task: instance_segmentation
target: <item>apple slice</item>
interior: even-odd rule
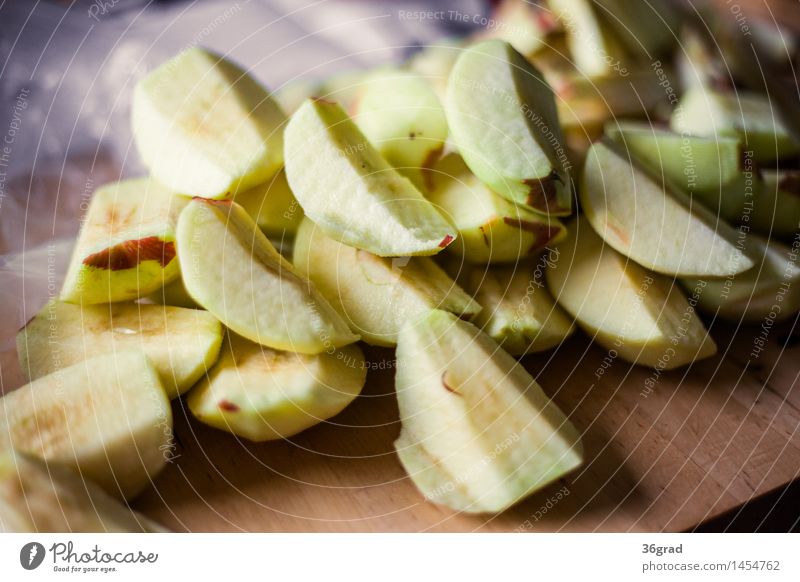
[[[121,533],[166,532],[164,528],[114,499],[93,483],[81,478],[66,468],[48,464],[34,457],[8,449],[0,451],[0,533]]]
[[[434,310],[405,325],[398,338],[396,385],[402,429],[395,446],[401,462],[414,483],[429,501],[469,513],[500,512],[537,490],[562,477],[582,463],[582,448],[578,432],[523,367],[476,327],[444,311]]]
[[[256,442],[288,438],[339,413],[357,397],[366,381],[366,367],[362,351],[355,345],[315,355],[307,355],[273,350],[229,333],[219,362],[209,374],[189,395],[188,405],[194,416],[203,423]]]
[[[154,181],[147,179],[132,179],[103,186],[94,193],[77,241],[61,292],[61,300],[89,304],[133,300],[156,290],[177,277],[179,272],[174,240],[177,215],[186,203],[186,199],[175,195]]]
[[[652,60],[659,55],[672,49],[676,43],[676,31],[680,23],[680,15],[673,7],[669,0],[648,0],[648,2],[629,2],[625,0],[594,0],[597,6],[597,14],[617,36],[621,42],[629,52]]]
[[[732,93],[725,93],[705,87],[692,87],[683,95],[670,120],[672,129],[681,133],[711,137],[722,136],[740,137],[743,150],[753,150],[755,161],[768,162],[797,154],[800,150],[800,146],[791,136],[788,130],[779,117],[779,113],[766,96],[742,92]]]
[[[335,74],[326,78],[320,85],[314,93],[308,97],[322,99],[326,101],[338,103],[347,112],[352,112],[356,105],[365,86],[367,78],[371,75],[372,71],[368,70],[354,70]]]
[[[293,116],[286,129],[286,171],[290,186],[306,214],[330,236],[344,243],[381,256],[433,255],[439,252],[455,239],[454,230],[407,178],[400,175],[375,149],[339,105],[320,100],[308,100]]]
[[[266,235],[278,239],[291,238],[295,233],[303,217],[303,211],[290,188],[284,172],[280,172],[270,181],[235,195],[235,201],[242,206]]]
[[[773,322],[788,319],[800,311],[800,267],[796,264],[798,252],[778,242],[765,239],[754,234],[749,234],[745,243],[748,250],[755,258],[756,264],[754,268],[731,278],[720,280],[701,280],[685,279],[681,281],[688,290],[701,289],[698,300],[698,305],[708,312],[733,321],[762,322],[767,319]]]
[[[169,401],[155,369],[143,353],[135,351],[119,351],[95,357],[45,376],[5,395],[0,401],[0,441],[7,440],[13,448],[42,458],[50,464],[64,466],[95,482],[110,494],[128,499],[140,492],[165,465],[171,454],[172,414]]]
[[[738,137],[708,137],[683,135],[664,129],[656,128],[645,122],[611,122],[606,125],[606,135],[621,146],[658,176],[662,175],[673,184],[690,194],[697,192],[718,192],[720,187],[733,181],[741,174],[741,155]]]
[[[492,190],[512,201],[530,206],[540,212],[552,215],[568,215],[571,211],[572,192],[564,141],[562,137],[552,91],[539,72],[505,41],[489,40],[469,47],[459,56],[448,81],[446,110],[449,126],[460,153],[471,170]]]
[[[272,95],[285,113],[289,115],[293,114],[306,99],[319,94],[321,85],[319,81],[300,77],[292,80],[279,87]]]
[[[269,180],[280,168],[283,162],[282,130],[287,117],[259,83],[245,71],[222,57],[205,49],[194,47],[183,52],[155,70],[137,84],[133,94],[132,113],[133,132],[140,155],[154,177],[170,188],[182,194],[210,198],[228,198],[235,192]]]
[[[201,378],[218,358],[222,338],[222,327],[219,321],[209,313],[201,310],[155,305],[133,304],[115,304],[82,306],[61,302],[51,302],[17,335],[17,346],[21,367],[31,381],[100,354],[137,349],[144,351],[155,368],[169,397],[174,398],[185,392]]]
[[[398,331],[407,321],[433,308],[444,309],[463,316],[471,316],[480,311],[480,306],[428,257],[419,257],[392,259],[379,257],[365,251],[344,245],[325,235],[313,222],[305,220],[299,229],[295,240],[294,265],[302,273],[308,276],[339,313],[366,342],[377,345],[392,346],[396,344]]]
[[[313,354],[351,343],[359,339],[310,282],[299,275],[276,250],[241,206],[231,201],[210,201],[198,198],[189,203],[179,217],[177,233],[178,252],[184,265],[183,281],[191,297],[233,331],[258,343],[277,349]]]
[[[471,266],[459,281],[463,279],[465,287],[483,308],[472,321],[510,354],[516,356],[548,350],[560,344],[574,333],[575,327],[572,321],[555,302],[545,286],[540,273],[550,261],[547,251],[540,259],[535,268],[524,262],[514,266],[480,268]]]
[[[610,77],[619,74],[625,67],[627,56],[623,47],[612,31],[599,16],[590,0],[549,0],[548,5],[566,31],[567,41],[573,61],[582,76],[591,78]],[[626,11],[631,9],[626,7]]]
[[[597,142],[589,149],[584,169],[583,186],[580,190],[582,207],[591,225],[611,247],[651,270],[675,276],[726,276],[744,271],[752,267],[753,262],[737,245],[735,231],[698,204],[693,204],[686,195],[650,176],[634,164],[610,142]]]
[[[597,343],[610,351],[614,358],[618,356],[627,361],[666,370],[675,368],[716,354],[716,346],[679,287],[666,277],[650,272],[620,254],[598,237],[584,217],[570,224],[568,237],[558,246],[559,260],[550,263],[546,275],[548,287],[557,301]]]
[[[458,154],[449,154],[434,167],[430,174],[430,187],[427,197],[456,227],[459,238],[447,249],[474,263],[495,263],[516,261],[520,258],[537,253],[547,245],[560,239],[564,234],[564,227],[558,219],[533,212],[527,207],[510,201],[494,193],[471,172]]]
[[[355,107],[354,121],[380,154],[401,173],[413,181],[418,188],[423,188],[423,172],[431,167],[440,156],[448,136],[447,120],[439,98],[426,80],[411,72],[387,68],[372,74],[367,79]]]
[[[496,38],[510,43],[518,52],[527,57],[537,52],[547,45],[547,36],[558,28],[558,23],[552,13],[538,5],[524,0],[501,0],[496,3],[490,19],[490,26],[485,30],[478,33],[475,39],[482,40]]]

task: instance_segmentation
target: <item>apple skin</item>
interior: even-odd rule
[[[196,302],[222,322],[226,327],[250,340],[274,349],[314,354],[356,342],[360,337],[351,332],[346,323],[329,304],[312,283],[298,273],[277,251],[243,208],[232,201],[214,201],[198,198],[189,203],[179,217],[177,229],[177,247],[183,266],[182,278],[187,291]]]
[[[152,478],[166,465],[172,446],[172,412],[168,398],[155,369],[142,351],[118,351],[95,357],[40,378],[5,395],[0,401],[0,441],[6,440],[15,449],[43,459],[50,464],[65,467],[96,483],[112,496],[131,499],[151,483]]]

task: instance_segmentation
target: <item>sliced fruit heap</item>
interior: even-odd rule
[[[289,183],[307,216],[330,236],[346,244],[383,256],[433,255],[447,247],[455,238],[455,231],[408,179],[399,174],[376,150],[338,104],[316,99],[305,102],[292,117],[286,129],[286,170]]]
[[[127,350],[140,350],[145,353],[156,370],[168,395],[173,399],[191,388],[217,360],[222,339],[222,326],[214,316],[205,311],[158,305],[145,305],[133,303],[81,306],[60,302],[51,302],[17,335],[17,347],[23,372],[33,380],[101,354]]]
[[[61,294],[61,300],[77,303],[90,304],[131,300],[156,290],[179,276],[179,269],[175,246],[175,225],[178,214],[187,201],[150,179],[132,179],[104,186],[94,193],[77,241]]]
[[[681,291],[670,279],[647,270],[616,251],[596,234],[586,219],[582,218],[570,225],[570,235],[559,247],[560,259],[552,263],[547,272],[548,287],[558,302],[596,342],[629,361],[667,370],[713,355],[716,351],[715,344]]]
[[[361,349],[353,345],[328,353],[308,355],[273,350],[230,333],[225,344],[218,364],[190,395],[188,405],[193,414],[202,422],[254,441],[261,441],[288,438],[339,413],[357,397],[365,383],[366,367]]]
[[[122,504],[91,482],[58,465],[47,463],[32,456],[6,448],[0,451],[0,533],[12,532],[23,533],[71,532],[78,533],[105,532],[113,533],[164,532],[162,527]]]
[[[142,159],[156,179],[181,194],[211,198],[229,198],[235,191],[267,181],[279,170],[283,162],[282,128],[286,120],[285,115],[260,84],[245,71],[221,56],[200,48],[190,48],[155,70],[138,83],[134,91],[132,110],[133,133]]]
[[[308,276],[339,313],[366,342],[377,345],[392,346],[396,344],[398,332],[406,322],[434,308],[444,309],[465,317],[476,315],[481,307],[466,293],[429,257],[392,259],[380,257],[366,251],[347,246],[327,236],[311,220],[306,220],[299,229],[295,243],[294,264],[298,270]]]
[[[455,63],[448,82],[446,105],[447,121],[460,153],[469,167],[489,188],[508,199],[546,214],[565,215],[571,212],[572,192],[565,146],[561,132],[552,91],[537,69],[507,43],[499,40],[489,40],[474,45],[464,50]]]
[[[430,175],[430,188],[428,199],[457,227],[458,237],[447,249],[471,262],[486,263],[514,262],[524,257],[536,254],[547,245],[557,242],[564,234],[564,227],[557,219],[533,212],[526,206],[508,200],[496,194],[484,185],[467,167],[458,154],[450,154],[434,167]]]
[[[667,0],[631,4],[612,0],[550,0],[547,11],[524,0],[501,0],[490,30],[425,47],[405,63],[321,79],[298,78],[280,88],[274,98],[240,67],[202,48],[186,50],[148,75],[135,88],[132,116],[136,144],[152,176],[104,186],[93,196],[62,291],[17,336],[20,363],[32,382],[4,396],[0,408],[0,524],[13,530],[134,530],[155,528],[82,481],[86,477],[110,494],[130,499],[148,485],[171,455],[172,412],[168,401],[185,393],[188,407],[197,420],[250,441],[282,440],[332,418],[359,397],[370,365],[355,341],[396,348],[396,387],[402,430],[396,445],[399,460],[428,500],[466,513],[497,512],[564,477],[583,462],[579,432],[513,356],[569,347],[568,339],[579,327],[615,358],[665,371],[713,356],[717,347],[694,307],[709,317],[764,324],[796,316],[800,308],[797,236],[800,230],[800,140],[784,94],[774,89],[793,68],[776,41],[755,26],[752,41],[770,54],[770,67],[754,66],[738,46],[681,20]],[[772,95],[733,89],[753,85],[755,70]],[[670,64],[677,34],[685,43],[674,76]],[[557,217],[573,214],[573,188],[582,204],[565,226]]]
[[[404,326],[398,338],[396,386],[402,429],[395,446],[402,464],[415,484],[429,501],[470,513],[499,512],[568,473],[582,463],[582,449],[578,432],[523,367],[480,330],[444,311],[434,310]]]
[[[156,370],[142,351],[119,351],[114,353],[98,356],[59,370],[5,395],[0,401],[0,438],[17,450],[37,456],[50,463],[68,468],[97,483],[110,494],[128,499],[139,493],[166,464],[172,444],[172,413],[167,396]]]

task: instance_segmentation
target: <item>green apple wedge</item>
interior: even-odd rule
[[[575,327],[572,320],[556,303],[535,269],[526,261],[513,266],[493,267],[468,267],[466,272],[459,279],[483,308],[473,320],[474,324],[487,334],[511,355],[517,356],[549,350],[560,344],[574,333]],[[545,265],[550,261],[546,259],[540,264]]]
[[[739,247],[736,231],[700,205],[691,203],[691,199],[676,188],[640,168],[616,145],[607,141],[595,142],[587,153],[580,196],[583,209],[588,221],[597,232],[611,247],[647,268],[660,273],[676,276],[722,277],[745,271],[753,266],[753,262]]]
[[[558,28],[558,23],[552,13],[538,5],[524,0],[501,0],[496,3],[490,18],[491,26],[476,34],[476,40],[483,40],[495,38],[508,42],[520,53],[527,57],[534,54],[547,45],[547,36]]]
[[[454,153],[446,156],[430,171],[427,197],[441,213],[453,223],[458,233],[457,241],[448,247],[448,251],[456,254],[473,263],[491,263],[512,262],[538,252],[547,245],[557,241],[564,235],[564,226],[558,219],[537,213],[522,205],[513,202],[494,193],[471,172],[459,155]]]
[[[800,229],[800,172],[796,170],[772,170],[762,169],[761,174],[762,181],[755,191],[753,202],[753,210],[750,222],[754,229],[768,236],[789,237],[794,236]]]
[[[123,350],[142,350],[155,368],[169,397],[174,398],[185,392],[199,380],[215,362],[219,354],[223,331],[220,322],[207,311],[167,306],[128,303],[84,306],[55,301],[47,304],[42,310],[17,336],[16,343],[22,369],[29,379],[33,380],[98,355]]]
[[[739,137],[745,151],[752,150],[756,162],[770,162],[780,158],[794,155],[800,152],[800,145],[791,136],[788,130],[779,117],[779,113],[767,97],[746,92],[732,93],[722,92],[706,87],[697,86],[689,89],[682,97],[670,119],[671,128],[680,133],[712,137],[721,136]]]
[[[609,77],[620,74],[620,70],[626,68],[627,55],[620,41],[603,19],[599,17],[598,10],[590,0],[549,0],[548,5],[565,30],[569,50],[576,67],[582,76],[590,78]],[[625,11],[631,11],[628,6]]]
[[[94,357],[40,378],[5,395],[0,401],[0,440],[17,450],[42,458],[50,464],[63,466],[96,483],[112,495],[130,499],[144,489],[164,466],[171,454],[172,440],[172,413],[169,401],[155,369],[142,351],[120,351]]]
[[[135,141],[143,161],[155,178],[180,194],[210,198],[229,198],[234,192],[269,180],[283,164],[282,134],[286,116],[261,85],[244,70],[221,56],[198,46],[184,51],[146,76],[135,86],[132,107],[132,124]]]
[[[164,528],[111,497],[95,484],[82,478],[66,468],[47,463],[32,456],[6,448],[0,452],[0,533],[121,533],[166,532]]]
[[[367,78],[371,75],[372,71],[368,70],[354,70],[338,73],[330,76],[323,80],[315,92],[308,97],[313,98],[319,98],[326,101],[338,103],[346,112],[350,113],[354,110],[362,92]]]
[[[414,483],[429,501],[468,513],[498,513],[563,476],[580,465],[583,456],[579,433],[524,368],[485,334],[469,323],[441,310],[433,310],[403,327],[398,339],[396,385],[402,429],[395,445],[400,461]]]
[[[286,172],[289,184],[306,215],[330,236],[344,243],[381,256],[408,256],[437,254],[455,239],[455,231],[408,179],[399,174],[376,150],[338,104],[317,99],[306,101],[291,118],[285,132]]]
[[[268,238],[280,239],[293,237],[303,217],[303,211],[290,188],[284,172],[282,171],[274,176],[272,180],[243,192],[236,193],[234,200],[244,208]]]
[[[593,0],[597,6],[597,12],[610,29],[614,31],[621,42],[630,53],[652,59],[669,50],[676,44],[676,32],[680,23],[680,16],[669,0],[648,0],[648,2],[629,2],[625,0]]]
[[[537,70],[508,43],[498,40],[489,40],[471,46],[461,53],[449,78],[445,106],[449,128],[460,153],[469,167],[490,189],[516,203],[525,204],[542,213],[550,215],[567,215],[571,213],[572,191],[566,154],[552,90]]]
[[[745,243],[748,249],[755,258],[756,264],[753,268],[730,279],[702,280],[685,279],[681,282],[688,290],[701,289],[698,299],[698,306],[708,312],[728,320],[755,323],[766,320],[779,321],[793,317],[800,309],[800,265],[797,264],[798,252],[776,241],[749,234]]]
[[[600,238],[584,217],[569,224],[569,236],[558,246],[559,260],[549,263],[546,275],[547,285],[558,304],[568,312],[594,341],[626,361],[662,369],[673,369],[716,354],[716,346],[679,287],[668,278],[649,271],[617,252]]]
[[[738,137],[725,136],[707,137],[682,135],[666,129],[657,128],[646,122],[622,121],[606,123],[605,134],[618,144],[657,175],[662,175],[673,184],[690,194],[697,192],[718,192],[720,188],[736,179],[741,173],[741,154]]]
[[[312,354],[353,343],[359,339],[311,283],[303,277],[280,255],[242,207],[232,201],[214,201],[197,198],[187,205],[178,220],[177,237],[178,252],[184,265],[182,275],[184,284],[191,297],[233,331],[257,343],[276,349]]]
[[[219,362],[204,380],[190,393],[187,403],[193,415],[201,422],[255,442],[288,438],[338,414],[358,396],[365,382],[366,366],[362,352],[358,346],[352,345],[316,355],[309,355],[273,350],[252,342],[234,334],[228,334]]]
[[[433,308],[444,309],[465,317],[473,316],[480,311],[480,306],[465,292],[429,257],[385,258],[343,244],[327,236],[311,220],[305,220],[298,231],[295,242],[294,267],[307,276],[340,314],[367,343],[385,346],[395,346],[399,331],[405,322]]]
[[[91,304],[133,300],[158,289],[180,275],[174,240],[177,216],[188,200],[177,196],[151,179],[131,179],[100,187],[93,195],[77,241],[60,295],[61,300],[77,303]]]
[[[383,158],[407,177],[420,189],[424,188],[423,173],[439,159],[448,136],[447,122],[443,107],[431,85],[423,78],[409,71],[393,69],[382,69],[367,77],[354,110],[353,120]]]

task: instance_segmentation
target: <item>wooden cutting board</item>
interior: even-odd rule
[[[363,395],[339,416],[284,442],[251,444],[191,420],[182,400],[174,402],[177,457],[133,506],[175,531],[403,531],[682,531],[798,478],[800,471],[800,391],[796,388],[800,371],[800,334],[796,320],[771,328],[765,350],[754,359],[751,353],[763,330],[759,327],[711,326],[721,355],[688,368],[655,376],[653,371],[617,360],[605,368],[606,353],[579,334],[552,353],[527,357],[523,362],[583,433],[586,461],[582,468],[499,516],[460,514],[425,501],[405,475],[391,446],[400,429],[393,387],[393,350],[368,348],[366,353],[375,370],[370,370]],[[22,383],[13,353],[7,352],[2,360],[3,387],[6,391]]]

